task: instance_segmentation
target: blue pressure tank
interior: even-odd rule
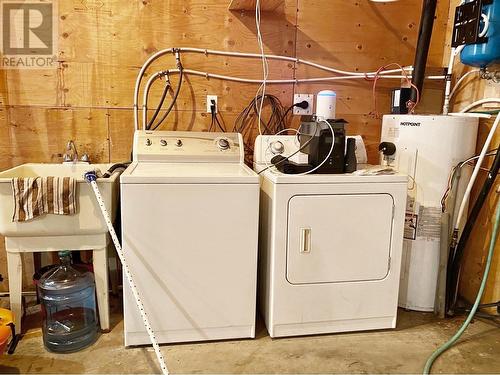
[[[500,63],[500,0],[493,0],[492,4],[484,5],[482,12],[489,18],[489,24],[486,36],[489,39],[484,43],[472,44],[465,46],[461,53],[461,61],[463,64],[482,68],[495,63]],[[481,31],[485,25],[483,21],[481,21]]]

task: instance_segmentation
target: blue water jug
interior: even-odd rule
[[[485,35],[488,39],[486,43],[473,44],[465,46],[461,53],[461,60],[462,64],[483,68],[491,64],[500,63],[500,0],[493,0],[492,4],[484,5],[481,13],[485,14],[489,21],[489,25],[486,35]],[[481,31],[485,26],[484,21],[481,21]]]
[[[45,273],[41,278],[38,284],[38,290],[41,302],[43,322],[42,328],[44,345],[50,351],[63,353],[77,351],[93,343],[97,336],[97,322],[95,288],[95,283],[93,274],[89,272],[80,272],[71,266],[70,251],[59,252],[60,266]]]

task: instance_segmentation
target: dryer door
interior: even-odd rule
[[[288,212],[287,265],[286,275],[289,282],[295,284],[332,283],[377,280],[384,279],[388,274],[390,266],[391,241],[394,203],[391,194],[336,194],[328,195],[293,196],[289,201]]]

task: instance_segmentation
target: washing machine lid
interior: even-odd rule
[[[121,184],[128,184],[175,183],[175,184],[184,183],[229,184],[227,183],[242,184],[259,184],[259,179],[257,174],[245,165],[237,163],[153,163],[137,162],[131,164],[122,174],[120,180]]]

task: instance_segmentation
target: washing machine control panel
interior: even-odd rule
[[[243,160],[243,142],[240,134],[236,133],[183,132],[171,131],[141,131],[135,131],[133,155],[134,161],[178,161],[176,160],[199,162],[239,162]]]
[[[295,153],[289,160],[299,163],[308,163],[308,155],[305,154],[299,151],[300,147],[300,143],[296,135],[260,135],[256,138],[254,150],[254,163],[261,165],[269,165],[272,158],[278,155],[286,157]]]

